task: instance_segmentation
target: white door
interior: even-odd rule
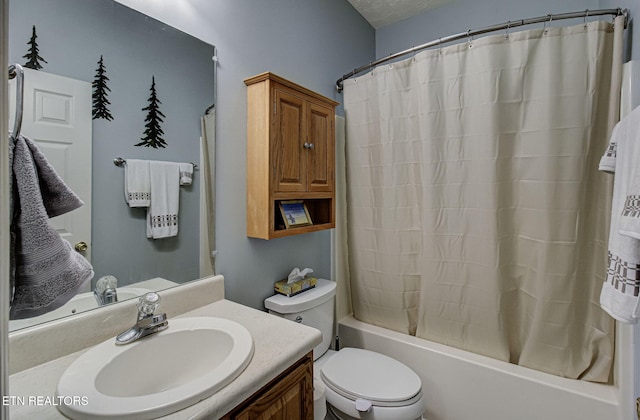
[[[23,117],[21,133],[36,142],[49,161],[65,182],[85,203],[82,207],[66,214],[50,219],[51,224],[61,236],[75,246],[81,247],[83,241],[88,247],[82,254],[90,261],[91,227],[91,165],[92,143],[92,90],[91,83],[24,68],[24,84]],[[10,120],[9,127],[13,127],[13,121],[15,113],[15,79],[10,86]]]

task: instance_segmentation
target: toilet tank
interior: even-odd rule
[[[322,334],[322,342],[313,349],[314,361],[321,356],[329,349],[333,335],[334,321],[334,314],[336,287],[336,283],[325,279],[318,279],[316,285],[313,289],[305,291],[297,295],[290,297],[278,294],[267,298],[264,303],[269,312],[285,318],[320,330]]]

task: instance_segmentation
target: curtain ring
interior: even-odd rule
[[[507,23],[507,26],[505,32],[505,39],[508,40],[509,38],[510,21],[510,19]]]
[[[472,48],[473,46],[471,34],[470,35],[471,30],[469,29],[468,28],[467,35],[469,45],[468,48]]]
[[[548,32],[547,22],[545,20],[544,25],[544,34],[547,34]],[[549,18],[548,24],[549,23],[550,25],[553,19],[553,15],[549,14],[548,15],[547,15]]]
[[[584,29],[587,29],[588,25],[588,21],[587,21],[589,14],[589,9],[586,9],[584,19]]]

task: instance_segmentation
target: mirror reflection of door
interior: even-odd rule
[[[92,90],[91,83],[25,68],[24,81],[23,119],[21,133],[36,142],[49,161],[68,186],[83,200],[84,205],[78,209],[60,216],[50,219],[50,223],[62,237],[73,245],[90,261],[91,253],[91,183],[92,129]],[[10,127],[12,126],[15,113],[15,79],[10,86]],[[84,252],[82,242],[88,245]]]

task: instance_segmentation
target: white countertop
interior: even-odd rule
[[[265,385],[321,342],[321,334],[318,330],[226,300],[219,300],[215,302],[185,313],[177,317],[200,316],[213,316],[230,319],[243,325],[249,330],[253,338],[255,349],[253,357],[249,365],[234,381],[212,396],[176,413],[163,417],[165,419],[206,418],[219,418],[228,412]],[[59,379],[67,367],[78,357],[88,349],[85,349],[19,372],[10,376],[10,394],[14,399],[13,404],[10,400],[10,419],[64,419],[55,406],[47,403],[46,397],[53,397]],[[25,404],[21,405],[17,397],[24,397]],[[33,397],[39,398],[39,402],[34,402]],[[29,395],[33,403],[29,404]],[[132,368],[132,375],[137,373]]]

